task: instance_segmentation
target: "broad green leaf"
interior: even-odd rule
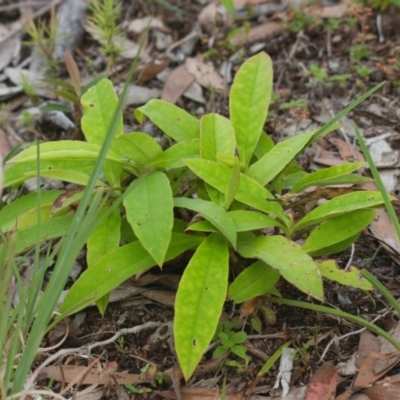
[[[199,139],[194,139],[189,142],[181,142],[174,145],[169,148],[161,154],[146,165],[146,167],[154,166],[160,168],[172,169],[173,168],[180,168],[185,166],[183,159],[194,158],[199,157]]]
[[[190,231],[205,232],[219,232],[219,229],[215,227],[212,223],[207,220],[202,220],[204,221],[199,221],[192,224],[187,227],[186,230]]]
[[[40,224],[40,231],[39,238],[40,242],[57,238],[64,236],[68,230],[73,218],[73,215],[67,215],[54,218],[48,219]],[[37,241],[37,226],[32,226],[28,228],[23,229],[11,234],[10,240],[12,244],[16,236],[15,246],[13,249],[13,256],[21,253],[33,247]],[[4,245],[3,243],[0,247],[0,252],[3,251]]]
[[[86,142],[70,140],[64,140],[56,142],[48,142],[40,144],[40,161],[61,160],[77,160],[78,163],[82,160],[97,160],[101,150],[101,145]],[[34,161],[37,159],[37,147],[34,145],[21,152],[10,160],[9,163],[14,163]],[[121,157],[116,153],[110,150],[107,156],[107,160],[110,160],[119,163],[121,162]]]
[[[263,229],[273,227],[282,227],[282,224],[278,221],[262,213],[256,211],[242,210],[235,211],[230,211],[229,214],[232,218],[236,226],[237,232],[241,232],[253,230]]]
[[[79,141],[66,140],[55,142],[48,142],[40,145],[40,170],[49,169],[77,170],[82,173],[87,171],[81,171],[81,162],[89,161],[93,161],[93,165],[98,158],[101,150],[101,145]],[[123,161],[118,153],[110,150],[106,157],[106,161],[103,166],[103,172],[108,181],[113,185],[120,186],[119,180],[122,170]],[[31,146],[14,157],[8,162],[13,163],[28,163],[30,166],[32,161],[35,162],[35,168],[25,167],[28,168],[25,172],[36,172],[37,146]],[[67,162],[74,161],[69,168],[59,168],[57,162]]]
[[[271,236],[257,237],[253,235],[248,235],[246,239],[238,242],[238,251],[243,257],[260,259],[273,268],[277,269],[284,278],[305,293],[314,297],[319,300],[323,300],[323,290],[321,274],[313,260],[299,245],[282,236]]]
[[[87,241],[87,263],[89,268],[93,266],[100,258],[118,248],[119,246],[121,234],[121,218],[119,209],[115,208],[110,212],[106,206],[103,209],[99,211],[98,217],[100,218],[103,214],[108,212],[108,216],[96,228],[89,237]]]
[[[273,180],[306,146],[309,142],[314,132],[309,132],[303,134],[294,136],[289,139],[278,143],[266,154],[249,168],[247,174],[258,182],[263,186]]]
[[[236,200],[268,214],[273,214],[286,223],[288,219],[282,208],[270,192],[251,178],[244,174],[241,174],[239,184],[235,197]],[[214,187],[223,193],[227,192],[231,176],[232,169],[225,165],[208,160],[198,159],[184,160],[187,165],[193,172],[207,183]]]
[[[230,207],[233,202],[237,192],[239,186],[240,180],[240,171],[241,173],[239,161],[237,157],[235,157],[235,160],[233,165],[229,182],[225,195],[223,206],[228,211]]]
[[[23,183],[32,173],[36,173],[37,169],[36,159],[33,161],[13,164],[4,171],[4,179],[3,186],[4,188]],[[41,161],[40,166],[41,170],[53,170],[51,169],[60,170],[73,170],[78,172],[90,174],[93,170],[95,164],[95,160],[81,160],[77,162],[76,160],[54,160],[50,161]]]
[[[113,117],[118,105],[118,99],[112,84],[108,79],[102,79],[95,85],[89,88],[83,95],[81,99],[81,103],[84,111],[81,123],[82,130],[88,142],[100,145],[102,145],[110,128]],[[115,135],[123,134],[123,125],[122,114],[118,118],[118,123]]]
[[[196,180],[196,177],[192,171],[187,168],[181,168],[179,169],[172,169],[165,172],[170,182],[171,189],[174,197],[180,196],[187,191],[192,192],[197,189],[202,184]]]
[[[143,176],[132,182],[124,198],[123,202],[126,209],[127,218],[131,225],[135,234],[139,239],[143,246],[156,261],[159,266],[162,266],[170,242],[173,223],[173,202],[172,193],[168,178],[161,172],[155,172],[151,174]]]
[[[309,227],[309,226],[317,224],[323,221],[337,216],[352,211],[379,206],[383,204],[383,200],[381,194],[376,191],[355,191],[357,192],[348,193],[334,198],[317,207],[296,223],[294,227],[295,231]]]
[[[228,214],[233,220],[236,227],[236,232],[243,232],[274,227],[282,227],[282,225],[276,220],[262,213],[255,211],[241,210],[237,210],[228,212]],[[186,229],[191,230],[209,232],[213,232],[217,231],[212,224],[207,221],[200,221],[191,225]]]
[[[176,297],[175,308],[174,328],[175,346],[178,358],[184,377],[188,381],[212,339],[216,330],[226,296],[228,280],[229,264],[229,250],[225,239],[217,232],[208,237],[201,243],[185,270],[181,279]]]
[[[202,158],[216,161],[216,155],[220,153],[231,155],[234,155],[236,145],[235,140],[235,133],[231,122],[226,118],[217,114],[212,113],[203,116],[200,121],[200,153]]]
[[[155,261],[138,241],[121,247],[104,256],[94,265],[83,273],[71,288],[64,302],[59,310],[63,317],[73,314],[87,307],[110,292],[127,279],[140,272],[156,265]],[[195,248],[204,238],[174,233],[172,237],[165,261],[170,261],[187,250]]]
[[[330,182],[331,178],[336,178],[345,175],[345,176],[366,164],[363,162],[359,162],[357,163],[350,163],[334,166],[327,168],[308,174],[303,178],[299,181],[296,184],[292,189],[292,192],[299,192],[310,186],[327,184],[326,181]]]
[[[131,243],[139,240],[138,239],[137,237],[136,237],[130,224],[126,218],[122,218],[121,221],[121,240],[124,244]]]
[[[234,248],[236,247],[236,229],[235,225],[233,221],[226,210],[222,207],[215,204],[214,203],[199,199],[179,198],[174,198],[174,203],[176,207],[180,207],[189,209],[199,213],[212,224],[227,238]]]
[[[222,193],[218,190],[212,186],[208,184],[203,182],[209,198],[212,202],[218,205],[223,206],[225,197],[223,193]],[[201,195],[199,192],[199,196],[201,199]]]
[[[297,171],[297,172],[287,175],[286,176],[284,172],[282,172],[281,177],[281,183],[282,189],[290,189],[306,176],[309,174],[304,171]]]
[[[78,171],[74,170],[58,169],[53,169],[49,170],[40,170],[40,176],[44,178],[44,177],[58,180],[78,184],[76,185],[86,186],[90,178],[90,174],[88,174]],[[32,171],[32,172],[24,174],[25,179],[36,177],[37,175],[36,171]],[[102,183],[99,179],[96,184],[97,186],[101,186],[105,187],[106,186],[103,181]]]
[[[54,90],[54,94],[60,97],[72,102],[73,103],[79,105],[79,99],[76,95],[75,93],[68,92],[61,90]]]
[[[263,186],[270,182],[293,161],[295,161],[295,157],[310,143],[316,131],[312,131],[300,135],[296,135],[286,140],[276,144],[272,149],[250,167],[247,174],[252,177]],[[331,132],[333,130],[338,129],[339,125],[332,125],[324,131],[324,134]],[[298,167],[294,164],[295,169]]]
[[[242,272],[241,272],[230,286],[228,291],[230,298],[234,300],[236,303],[240,303],[254,298],[254,297],[262,295],[266,293],[277,283],[281,276],[279,272],[262,261],[257,261],[248,267]]]
[[[227,154],[220,153],[216,155],[216,159],[229,167],[233,167],[235,165],[237,158],[237,156],[235,156]],[[241,172],[245,172],[246,170],[246,165],[239,161],[240,170]]]
[[[275,144],[269,135],[264,131],[263,131],[260,137],[256,147],[254,151],[254,155],[255,155],[257,159],[260,159],[267,153],[275,146]]]
[[[346,185],[353,185],[366,183],[371,181],[371,178],[359,175],[351,174],[341,175],[336,177],[328,178],[324,180],[319,181],[312,185],[307,185],[307,187],[312,186],[323,186]],[[291,188],[299,182],[300,180],[308,175],[304,171],[303,174],[300,178],[296,180],[292,180],[292,185],[290,185],[290,180],[286,180],[284,176],[284,188]]]
[[[87,264],[90,269],[100,258],[110,253],[119,247],[121,235],[121,218],[119,209],[115,208],[110,212],[106,206],[97,214],[100,219],[103,213],[108,213],[107,217],[102,221],[90,235],[87,241]],[[109,299],[109,295],[106,295],[96,301],[97,306],[101,314],[104,315]]]
[[[22,197],[21,197],[2,207],[0,211],[0,230],[5,233],[10,230],[20,230],[37,224],[37,206],[38,204],[37,193],[31,193]],[[40,213],[42,222],[50,218],[50,211],[54,202],[63,191],[58,190],[41,191],[40,202],[41,209]]]
[[[136,164],[140,166],[144,166],[160,155],[163,151],[160,145],[150,135],[139,132],[134,132],[129,134],[123,134],[116,137],[113,142],[113,149],[122,156],[132,160]]]
[[[322,255],[334,254],[340,252],[349,248],[358,238],[361,232],[359,232],[353,236],[349,237],[346,238],[338,242],[326,247],[314,251],[306,252],[313,257],[319,256]]]
[[[230,91],[230,99],[229,103],[230,113],[230,119],[235,130],[237,147],[240,161],[248,165],[259,140],[267,115],[272,92],[273,78],[272,61],[266,53],[262,52],[245,61],[237,73]]]
[[[189,141],[200,137],[199,120],[194,117],[182,109],[172,104],[162,100],[156,99],[152,99],[143,106],[135,110],[135,115],[139,122],[143,121],[143,115],[146,116],[167,135],[178,142],[185,141]]]
[[[317,265],[323,277],[339,283],[339,284],[363,290],[369,291],[373,290],[373,285],[367,280],[362,276],[361,272],[357,268],[352,265],[348,271],[343,269],[339,269],[336,264],[334,260],[327,260],[323,261],[318,261]]]
[[[347,213],[330,219],[314,229],[308,237],[303,246],[303,250],[313,256],[327,254],[329,254],[324,252],[324,248],[329,248],[334,245],[342,242],[347,239],[352,238],[359,233],[372,222],[375,216],[375,211],[370,209],[363,209]]]

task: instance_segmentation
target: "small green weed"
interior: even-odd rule
[[[320,22],[315,17],[300,10],[292,10],[289,14],[285,21],[285,29],[289,32],[296,33],[302,31],[306,31],[311,28],[317,26]]]
[[[247,339],[247,333],[241,330],[235,331],[242,326],[242,322],[238,320],[234,320],[218,324],[217,330],[213,340],[220,339],[221,343],[213,352],[213,358],[217,359],[224,356],[228,356],[230,352],[236,355],[244,360],[246,365],[250,359],[246,354],[247,349],[244,343]],[[230,365],[229,362],[233,360],[226,359],[224,362],[225,365]]]
[[[47,66],[49,73],[53,73],[58,68],[58,61],[53,56],[53,54],[57,44],[56,40],[57,36],[57,20],[56,20],[54,7],[51,7],[50,20],[48,24],[46,22],[39,20],[37,24],[30,15],[28,15],[26,24],[24,26],[25,32],[30,36],[30,40],[24,42],[25,44],[36,47],[46,58],[47,62]]]
[[[310,173],[303,170],[296,160],[297,156],[317,139],[338,128],[337,121],[381,86],[376,86],[319,129],[294,136],[276,145],[263,129],[272,95],[272,63],[267,53],[260,53],[245,61],[237,73],[230,92],[230,119],[214,113],[205,114],[200,120],[175,105],[156,99],[135,110],[135,116],[141,124],[147,117],[170,138],[172,145],[164,151],[152,136],[140,132],[124,133],[121,106],[110,80],[102,79],[83,93],[80,100],[83,108],[82,129],[88,142],[63,141],[40,144],[40,169],[37,147],[28,148],[10,160],[11,166],[5,171],[4,186],[9,187],[20,184],[33,176],[46,176],[83,186],[92,184],[94,197],[101,205],[95,227],[86,238],[88,268],[72,286],[54,322],[85,308],[95,301],[100,311],[105,312],[110,291],[131,276],[173,259],[189,250],[195,250],[184,271],[176,297],[174,326],[175,346],[185,379],[189,379],[214,336],[227,294],[238,304],[259,296],[267,296],[269,301],[319,310],[346,318],[379,333],[400,349],[399,344],[384,331],[362,319],[334,309],[277,297],[276,284],[282,277],[308,296],[320,301],[324,299],[322,277],[363,290],[372,290],[372,284],[361,279],[356,269],[344,275],[330,260],[316,263],[312,257],[329,255],[348,248],[375,216],[375,208],[384,205],[380,192],[333,189],[329,200],[310,211],[305,208],[311,194],[302,192],[311,186],[354,185],[370,180],[353,173],[364,163],[349,163]],[[82,191],[78,188],[72,195],[47,191],[41,202],[41,240],[60,238],[69,229],[72,210],[71,203],[81,200]],[[15,240],[15,255],[31,249],[32,234],[27,225],[38,202],[26,195],[17,205],[10,204],[0,211],[0,228]],[[230,351],[245,359],[244,333],[221,332],[221,352]],[[239,254],[246,266],[229,286],[230,259]],[[100,153],[105,157],[101,176],[92,174]],[[101,147],[107,138],[110,148],[106,154]],[[18,205],[18,215],[9,213]],[[298,238],[304,238],[304,244],[298,245]],[[2,214],[15,215],[4,220]],[[112,126],[114,135],[106,136]]]
[[[373,71],[372,69],[364,66],[357,66],[356,68],[356,72],[361,78],[365,79],[369,79],[369,78]]]
[[[89,8],[92,14],[88,19],[88,25],[93,36],[101,45],[100,50],[108,59],[108,70],[114,64],[116,59],[121,53],[123,49],[122,36],[122,30],[117,20],[120,14],[121,4],[113,0],[106,0],[102,1],[98,0],[91,0]]]
[[[371,51],[368,45],[366,44],[360,44],[352,46],[349,49],[350,54],[353,60],[358,61],[364,60],[369,58],[371,55]]]
[[[309,68],[309,76],[311,77],[311,81],[309,84],[309,86],[320,84],[329,88],[332,87],[333,82],[338,82],[340,86],[343,86],[350,77],[351,79],[351,74],[339,74],[329,75],[326,69],[322,67],[320,67],[314,63],[312,63]]]

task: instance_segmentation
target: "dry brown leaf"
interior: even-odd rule
[[[168,76],[164,84],[161,95],[161,99],[169,102],[175,104],[180,97],[195,80],[193,75],[189,74],[184,64],[182,64],[172,71]]]
[[[361,389],[365,388],[369,386],[373,383],[380,379],[387,374],[393,366],[393,362],[385,369],[376,374],[375,375],[374,368],[376,361],[380,359],[385,360],[391,360],[393,361],[396,356],[396,353],[386,354],[382,354],[375,352],[371,352],[369,356],[365,359],[361,366],[360,366],[358,374],[353,384],[353,388],[357,391]]]
[[[62,366],[50,366],[42,369],[40,375],[40,379],[50,379],[66,383],[73,381],[79,374],[84,374],[86,367],[82,366],[68,365]],[[85,377],[81,384],[89,385],[94,384],[104,385],[108,383],[110,379],[110,375],[106,370],[98,371],[97,369],[93,368]],[[141,375],[117,372],[112,372],[112,375],[117,381],[121,385],[129,383],[132,384],[143,383],[144,379],[139,376]]]
[[[188,73],[193,76],[198,83],[202,86],[206,88],[212,87],[216,90],[222,90],[224,86],[223,78],[214,68],[213,63],[206,63],[201,55],[199,55],[195,58],[188,57],[185,62],[185,66]]]
[[[365,161],[365,159],[363,155],[359,150],[354,147],[350,148],[346,141],[343,140],[338,138],[329,138],[328,140],[337,147],[340,155],[343,160],[347,162],[348,161]],[[354,155],[356,156],[356,160],[354,160]]]
[[[254,312],[261,300],[261,298],[260,297],[256,297],[252,299],[245,302],[244,303],[241,308],[240,317],[238,318],[243,319],[250,315],[254,313]]]
[[[198,16],[198,20],[203,27],[208,31],[211,31],[214,26],[217,14],[217,5],[215,1],[212,1],[202,9]]]
[[[361,368],[360,367],[368,357],[372,351],[375,352],[380,352],[381,344],[377,337],[373,335],[368,331],[363,331],[360,336],[359,344],[357,352],[356,360],[355,364],[357,368]]]
[[[175,302],[176,293],[174,292],[162,290],[147,290],[142,293],[142,296],[162,304],[172,307],[174,306]]]
[[[400,391],[400,373],[386,378],[376,383],[371,387],[362,390],[361,393],[366,395],[372,400],[398,400]]]
[[[318,369],[312,377],[307,387],[306,397],[305,400],[333,400],[335,397],[336,389],[338,381],[338,376],[335,367],[330,363],[325,363]]]
[[[183,400],[218,400],[222,399],[219,389],[192,388],[187,387],[185,388],[181,388],[180,391]],[[177,399],[176,393],[173,391],[164,391],[160,392],[155,392],[159,395],[164,397],[168,399]],[[223,397],[227,400],[245,400],[245,395],[241,393],[235,395],[231,394],[227,394]]]
[[[350,400],[370,400],[372,399],[364,394],[360,393],[356,393],[356,394],[351,395]]]
[[[376,209],[376,216],[370,225],[370,230],[375,238],[379,240],[379,241],[385,249],[393,259],[395,261],[400,265],[400,241],[398,237],[394,227],[390,220],[388,213],[383,209]]]
[[[282,24],[283,23],[279,22],[270,21],[254,27],[249,30],[248,35],[243,31],[234,36],[229,42],[234,46],[242,46],[248,43],[265,40],[268,37],[274,34],[281,32],[283,28]]]
[[[313,143],[312,147],[315,152],[315,157],[314,155],[313,160],[314,162],[328,167],[342,164],[345,162],[339,158],[334,156],[320,145],[316,143]]]
[[[330,6],[325,6],[320,8],[316,8],[313,13],[316,16],[322,18],[342,18],[349,14],[351,10],[349,6],[350,5],[348,5],[344,3],[334,5]]]
[[[140,70],[138,76],[138,84],[141,85],[152,79],[156,76],[166,68],[168,67],[169,63],[169,58],[168,60],[167,58],[162,61],[157,61],[157,60],[146,63]]]

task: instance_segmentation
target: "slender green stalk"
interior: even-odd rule
[[[393,206],[391,202],[390,196],[387,191],[384,185],[380,175],[376,167],[369,151],[363,139],[361,134],[356,126],[354,125],[355,132],[360,145],[362,151],[367,161],[372,174],[380,192],[384,201],[387,210],[392,223],[396,231],[397,236],[400,240],[400,224]]]
[[[124,99],[130,82],[138,64],[139,56],[147,36],[148,27],[141,41],[138,53],[132,64],[130,70],[111,123],[93,172],[86,187],[83,195],[70,228],[62,244],[55,267],[47,287],[38,305],[36,317],[33,323],[23,354],[15,372],[14,382],[12,392],[16,393],[21,391],[25,383],[25,381],[35,357],[42,338],[46,331],[56,305],[60,294],[64,287],[73,264],[78,254],[94,227],[96,214],[101,201],[100,194],[93,199],[92,196],[105,159],[118,125],[118,117],[122,112]]]
[[[291,345],[292,341],[290,340],[281,345],[274,353],[266,362],[258,373],[257,376],[261,376],[269,372],[269,371],[278,359],[281,357],[283,350]]]
[[[400,305],[398,302],[385,286],[368,271],[362,268],[361,273],[367,280],[371,282],[374,286],[385,298],[394,309],[398,315],[399,317],[400,315]]]
[[[317,131],[310,140],[310,143],[314,142],[317,138],[323,134],[326,130],[338,121],[349,112],[381,87],[385,84],[385,80],[368,91],[353,102],[329,121],[326,123],[319,129]]]
[[[364,327],[373,332],[386,339],[389,343],[393,345],[396,350],[400,353],[400,344],[395,338],[385,331],[377,326],[362,318],[347,313],[340,310],[305,302],[274,297],[268,296],[268,301],[281,304],[302,308],[308,309],[326,314],[334,315],[352,322]]]

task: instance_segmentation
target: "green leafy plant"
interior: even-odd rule
[[[100,51],[108,57],[108,67],[110,68],[114,63],[116,59],[121,53],[123,49],[122,37],[123,37],[121,28],[117,21],[120,12],[121,4],[116,2],[115,0],[106,0],[102,1],[98,0],[91,0],[89,7],[92,14],[88,19],[88,26],[92,35],[101,44]]]
[[[1,210],[2,216],[0,255],[0,299],[3,306],[0,316],[0,394],[1,398],[15,397],[27,398],[32,390],[34,382],[28,375],[38,353],[39,348],[44,336],[48,331],[50,322],[54,314],[57,303],[78,255],[93,230],[108,215],[99,215],[99,211],[104,207],[106,200],[95,189],[108,150],[116,129],[118,117],[121,113],[124,96],[137,64],[137,57],[133,63],[128,75],[121,98],[110,115],[102,144],[93,165],[84,190],[79,193],[79,203],[73,215],[55,218],[49,223],[49,206],[52,200],[56,199],[62,192],[40,190],[41,164],[39,145],[29,148],[38,151],[34,168],[38,191],[8,204]],[[20,264],[25,259],[17,255],[26,251],[34,249],[32,276],[31,282],[25,280],[20,273]],[[52,274],[43,292],[40,293],[46,273],[52,266]],[[24,215],[22,225],[17,224],[19,211]],[[19,302],[15,303],[15,294],[19,294]],[[74,195],[65,196],[70,200]],[[52,242],[55,237],[59,242]],[[59,209],[54,207],[55,212]]]
[[[140,376],[145,382],[150,384],[154,388],[160,385],[164,380],[164,374],[158,371],[156,366],[154,365],[147,364],[145,367],[141,368]],[[152,388],[146,388],[135,386],[131,384],[124,384],[125,388],[127,389],[129,393],[135,394],[152,393]]]
[[[360,77],[365,79],[369,79],[370,75],[372,74],[373,70],[367,67],[363,66],[357,66],[356,68],[356,72]]]
[[[302,31],[307,31],[310,27],[318,25],[319,21],[313,16],[303,11],[299,10],[293,10],[289,15],[289,16],[285,21],[285,27],[287,31],[295,33]]]
[[[352,58],[356,61],[360,61],[364,59],[368,59],[371,55],[371,51],[367,44],[363,43],[362,44],[354,45],[349,48],[350,54]]]
[[[28,15],[24,28],[25,32],[29,35],[30,39],[24,43],[33,46],[45,56],[47,61],[47,65],[50,72],[54,71],[58,64],[58,61],[53,56],[53,54],[57,44],[57,29],[58,27],[54,7],[52,7],[50,13],[50,20],[48,24],[40,20],[36,24],[31,15]]]
[[[247,350],[246,346],[244,344],[247,338],[247,333],[242,330],[235,330],[243,325],[242,321],[234,320],[218,324],[216,332],[214,336],[214,340],[220,339],[220,345],[213,351],[213,358],[217,359],[225,356],[224,365],[237,367],[240,365],[227,357],[232,353],[244,360],[246,367],[250,359],[246,354]]]
[[[313,192],[303,190],[312,187],[362,183],[369,179],[353,174],[363,163],[350,163],[307,174],[296,162],[297,155],[321,136],[338,128],[337,121],[382,85],[377,86],[358,99],[318,130],[295,136],[276,144],[263,131],[272,92],[272,62],[267,54],[261,53],[245,61],[236,75],[230,94],[230,119],[213,113],[205,115],[199,120],[175,105],[155,99],[134,111],[140,123],[147,117],[174,142],[166,151],[150,136],[140,132],[124,133],[121,113],[115,121],[113,117],[120,104],[110,81],[103,78],[82,95],[81,102],[83,109],[82,126],[87,142],[62,141],[40,144],[40,171],[36,170],[38,157],[36,147],[28,148],[10,160],[11,165],[5,172],[5,187],[16,185],[37,174],[85,186],[92,181],[95,199],[102,198],[101,221],[87,239],[88,268],[71,288],[59,311],[61,315],[53,323],[95,302],[102,313],[106,308],[110,291],[131,276],[172,259],[190,249],[195,251],[184,271],[176,297],[174,328],[176,350],[185,378],[189,379],[214,336],[227,294],[237,303],[270,293],[271,302],[290,301],[271,296],[276,293],[274,286],[281,277],[312,298],[323,301],[322,276],[365,290],[372,290],[372,285],[359,277],[355,271],[350,281],[329,260],[318,264],[311,257],[335,253],[350,246],[374,217],[374,208],[384,205],[380,192],[331,189],[326,202],[307,212],[305,206],[313,196]],[[64,234],[70,223],[72,204],[80,201],[82,190],[77,188],[61,194],[54,191],[45,192],[40,206],[41,240],[58,238]],[[32,240],[32,213],[37,204],[28,195],[1,210],[7,217],[0,227],[14,239],[16,254],[29,250]],[[109,150],[105,156],[101,177],[89,181],[107,133],[110,121],[114,121]],[[247,266],[228,289],[229,263],[230,255],[243,258]],[[304,245],[297,244],[298,238],[304,238]]]
[[[329,75],[327,70],[324,68],[319,66],[314,63],[312,63],[309,68],[309,75],[312,79],[310,85],[321,84],[329,88],[332,86],[333,82],[338,82],[342,86],[351,76],[351,74],[339,74]]]

